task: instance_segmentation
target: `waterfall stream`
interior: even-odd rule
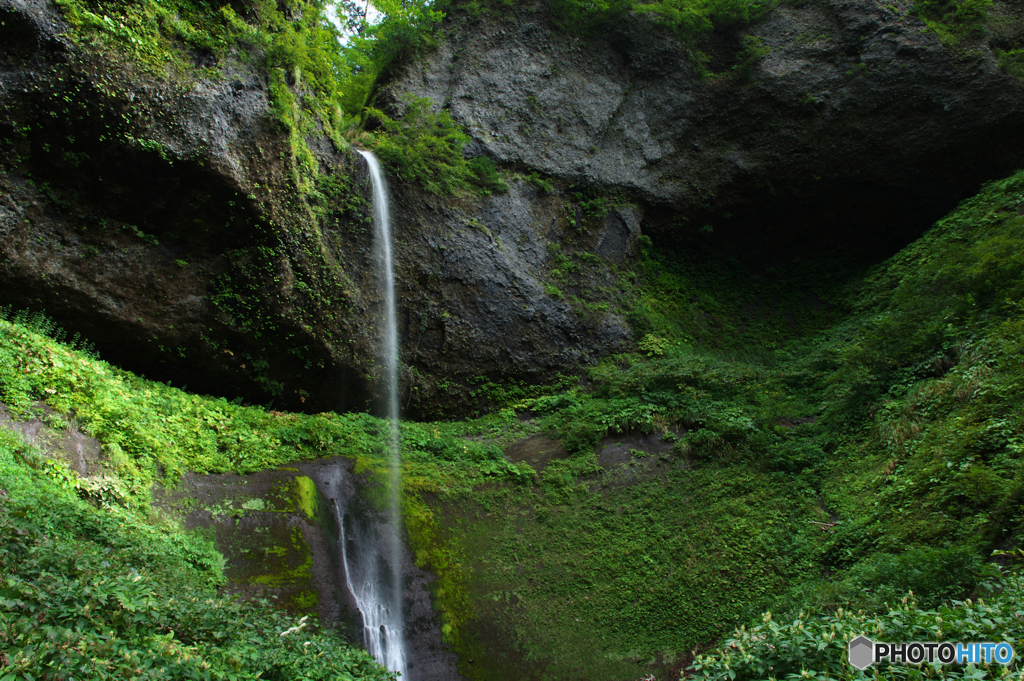
[[[407,675],[402,613],[400,472],[398,383],[398,341],[389,198],[386,180],[378,160],[370,151],[358,151],[366,159],[372,184],[376,258],[384,304],[384,322],[385,330],[380,359],[385,370],[383,378],[388,426],[389,471],[388,490],[388,524],[379,543],[370,533],[345,522],[349,516],[338,513],[338,520],[342,558],[345,568],[347,586],[355,599],[363,619],[365,643],[369,652],[390,670]]]

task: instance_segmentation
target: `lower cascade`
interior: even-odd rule
[[[362,616],[364,642],[369,653],[389,670],[399,672],[403,678],[407,678],[407,671],[400,589],[395,590],[396,581],[391,577],[397,568],[384,557],[390,537],[381,535],[392,535],[390,523],[384,526],[370,521],[358,521],[352,514],[344,513],[335,502],[333,508],[339,531],[339,556],[347,588],[352,595]]]
[[[358,151],[366,160],[371,182],[376,261],[381,292],[384,304],[383,316],[384,336],[380,351],[380,359],[384,369],[383,383],[386,409],[389,460],[387,526],[358,528],[337,510],[341,551],[348,588],[355,600],[363,618],[365,643],[369,652],[390,670],[407,677],[402,604],[401,559],[401,525],[398,381],[397,377],[398,345],[396,303],[388,188],[380,163],[372,152]]]

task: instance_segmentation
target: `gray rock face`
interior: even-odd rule
[[[604,37],[585,42],[554,29],[544,3],[525,4],[505,15],[451,16],[437,51],[397,69],[378,99],[398,111],[407,93],[429,97],[470,129],[473,148],[503,164],[511,191],[484,199],[445,199],[393,180],[402,320],[403,406],[421,417],[480,407],[473,386],[493,382],[548,379],[628,347],[634,340],[625,319],[638,298],[631,267],[641,229],[657,238],[702,239],[756,258],[833,249],[880,250],[913,236],[980,182],[1020,166],[1024,155],[1024,98],[1020,84],[999,70],[986,43],[949,51],[913,20],[872,4],[825,0],[777,10],[751,30],[771,50],[744,81],[733,71],[739,36],[714,36],[706,46],[719,77],[698,79],[689,52],[672,34],[641,17],[629,17]],[[365,408],[375,395],[380,304],[366,223],[368,191],[357,154],[314,133],[309,139],[322,177],[336,181],[333,195],[300,192],[288,136],[271,114],[266,77],[252,64],[221,64],[221,77],[174,81],[142,73],[114,52],[95,52],[69,41],[59,9],[44,0],[0,0],[0,304],[44,310],[72,333],[79,331],[115,364],[196,390],[310,411]]]
[[[774,10],[768,20],[747,30],[771,50],[745,81],[733,70],[739,38],[711,38],[706,46],[718,77],[699,79],[689,52],[670,32],[641,17],[631,16],[602,37],[585,41],[553,29],[544,4],[529,3],[507,14],[474,20],[456,13],[447,21],[445,39],[435,53],[397,73],[381,99],[400,113],[405,93],[428,97],[471,131],[475,150],[503,163],[532,168],[566,181],[628,192],[652,209],[646,217],[650,231],[690,236],[709,223],[722,244],[748,243],[759,256],[766,242],[784,252],[794,247],[861,249],[913,236],[983,182],[1018,168],[1024,160],[1024,93],[1018,81],[999,70],[989,45],[983,41],[950,51],[916,19],[874,3],[828,0]]]
[[[491,196],[476,205],[442,206],[399,193],[397,205],[403,351],[403,361],[427,375],[432,387],[445,377],[482,375],[498,379],[515,377],[527,366],[535,378],[549,377],[570,367],[590,363],[608,353],[625,348],[632,338],[621,312],[629,305],[628,294],[601,292],[618,286],[608,265],[622,262],[636,253],[636,240],[639,235],[639,214],[633,206],[614,209],[587,235],[568,227],[564,197],[543,195],[527,182],[513,181],[507,194]],[[598,255],[587,263],[577,264],[568,256],[574,251]],[[607,310],[588,311],[587,303],[611,302]],[[412,374],[405,383],[411,389],[417,385]]]
[[[97,54],[72,42],[58,10],[43,0],[0,0],[0,304],[45,311],[69,331],[94,341],[103,357],[120,366],[194,390],[310,411],[364,409],[375,395],[380,299],[371,257],[373,233],[366,229],[368,186],[359,156],[314,134],[309,141],[322,177],[336,180],[333,196],[313,199],[297,190],[289,137],[272,115],[265,78],[254,65],[221,64],[221,77],[174,81],[141,71],[112,51]],[[395,181],[405,408],[419,414],[468,409],[479,401],[466,390],[467,381],[540,380],[578,367],[630,342],[623,319],[630,295],[615,291],[610,268],[634,255],[640,215],[636,207],[616,207],[606,223],[572,226],[572,202],[561,194],[540,194],[530,184],[513,180],[511,193],[483,200],[439,198]],[[594,256],[582,267],[574,252]]]

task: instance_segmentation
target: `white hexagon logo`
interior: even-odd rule
[[[861,670],[865,669],[874,663],[874,643],[869,639],[863,636],[859,636],[848,643],[848,660],[851,666]]]

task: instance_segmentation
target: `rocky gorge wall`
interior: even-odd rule
[[[475,15],[469,10],[449,14],[440,48],[401,69],[381,91],[380,100],[399,112],[407,95],[427,97],[469,130],[474,150],[514,168],[527,168],[570,183],[621,192],[645,206],[645,232],[684,240],[714,230],[709,240],[728,250],[760,259],[841,249],[890,252],[910,240],[984,182],[1020,167],[1022,88],[997,62],[997,47],[1020,39],[1020,14],[1015,5],[997,3],[991,11],[991,31],[947,46],[909,11],[911,3],[828,1],[779,5],[762,23],[686,41],[641,15],[630,15],[586,39],[557,29],[546,2],[517,5],[515,11]],[[756,36],[765,52],[753,61],[741,49],[742,35]],[[698,49],[711,60],[699,68]]]
[[[380,89],[377,104],[398,115],[408,94],[428,97],[464,125],[474,139],[468,152],[492,157],[505,172],[509,192],[485,197],[440,197],[393,177],[403,360],[403,408],[413,415],[449,414],[480,408],[479,385],[549,380],[635,343],[627,317],[639,294],[634,264],[642,231],[666,247],[697,239],[739,255],[777,257],[834,250],[883,251],[910,239],[980,182],[1020,166],[1024,99],[1019,83],[997,67],[991,46],[983,41],[949,50],[901,7],[844,1],[780,7],[751,29],[770,50],[745,79],[734,73],[738,35],[712,37],[710,69],[726,76],[700,79],[687,46],[643,17],[631,17],[606,35],[584,41],[557,29],[544,3],[522,5],[503,15],[451,10],[435,50],[395,66]],[[365,173],[352,150],[316,130],[305,137],[317,170],[308,178],[270,104],[270,79],[254,62],[231,58],[212,66],[195,53],[193,70],[154,73],[115,51],[78,41],[56,6],[43,0],[1,0],[0,87],[0,304],[43,311],[96,343],[103,357],[127,368],[195,390],[306,411],[362,409],[374,402],[379,301],[373,274]]]
[[[264,75],[241,63],[226,64],[216,78],[153,76],[114,53],[85,49],[72,41],[58,11],[47,2],[5,2],[1,106],[4,112],[0,274],[3,304],[40,310],[95,342],[103,356],[120,365],[197,390],[308,411],[364,408],[372,401],[379,301],[373,271],[365,173],[352,150],[315,136],[308,139],[320,169],[315,193],[299,191],[295,161],[285,133],[272,117]],[[395,181],[403,347],[406,359],[405,406],[436,403],[466,407],[462,390],[444,389],[473,377],[543,377],[572,368],[627,343],[630,336],[620,317],[588,314],[544,290],[552,258],[547,244],[560,242],[567,221],[563,196],[539,196],[531,185],[514,181],[509,193],[487,199],[449,201]],[[595,249],[614,264],[634,253],[640,214],[626,205],[609,216],[592,236]],[[592,280],[610,290],[616,281],[599,261]]]

